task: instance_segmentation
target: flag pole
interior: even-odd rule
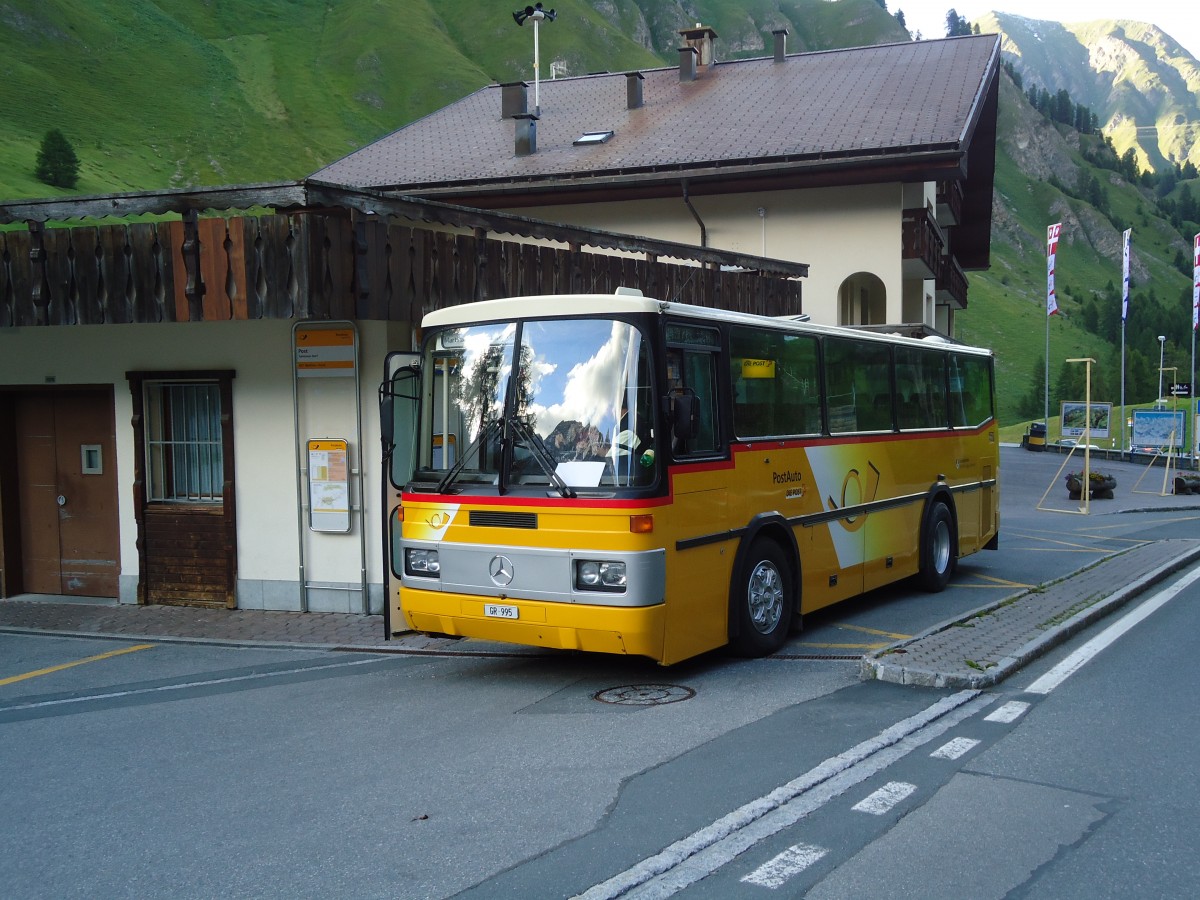
[[[1200,437],[1195,432],[1195,425],[1197,413],[1196,399],[1195,350],[1197,329],[1200,325],[1200,232],[1194,235],[1193,306],[1191,352],[1191,360],[1189,410],[1189,414],[1192,419],[1192,445],[1190,449],[1194,469],[1196,465],[1196,454],[1197,448],[1200,444]]]
[[[1049,431],[1048,427],[1049,411],[1050,357],[1049,353],[1050,317],[1058,312],[1055,289],[1055,265],[1057,246],[1062,227],[1061,222],[1047,227],[1047,283],[1046,306],[1045,361],[1044,408],[1044,423],[1047,433],[1047,444],[1049,439]]]
[[[1130,289],[1130,255],[1131,229],[1126,229],[1123,234],[1123,275],[1121,325],[1121,417],[1120,421],[1121,445],[1123,452],[1131,449],[1126,429],[1126,406],[1125,388],[1126,360],[1125,353],[1126,321],[1128,313]]]

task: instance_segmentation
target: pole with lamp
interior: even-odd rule
[[[526,20],[533,21],[534,37],[534,84],[535,88],[534,101],[534,114],[540,116],[540,88],[539,65],[540,61],[539,26],[542,21],[555,21],[557,12],[553,9],[545,10],[543,4],[539,2],[532,6],[527,6],[523,9],[513,12],[513,17],[518,26],[523,26]]]

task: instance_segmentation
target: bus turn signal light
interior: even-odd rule
[[[646,515],[634,515],[630,517],[630,532],[636,534],[645,534],[652,533],[654,529],[653,516],[648,514]]]

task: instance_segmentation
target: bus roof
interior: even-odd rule
[[[628,289],[620,289],[616,294],[561,294],[500,298],[450,306],[426,314],[422,322],[423,328],[436,328],[484,322],[511,321],[517,319],[588,315],[629,315],[649,313],[663,313],[715,322],[740,323],[762,328],[766,325],[785,331],[857,338],[875,341],[925,346],[935,344],[961,350],[990,354],[989,349],[969,346],[942,336],[917,338],[886,330],[887,326],[875,326],[869,331],[852,327],[824,325],[799,320],[790,316],[775,317],[659,300],[643,296]]]

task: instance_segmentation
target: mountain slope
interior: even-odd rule
[[[1036,112],[1006,74],[1002,81],[990,270],[970,274],[969,308],[956,318],[960,338],[995,349],[997,356],[1001,422],[1033,417],[1021,414],[1022,401],[1035,387],[1030,378],[1046,354],[1045,337],[1049,326],[1051,381],[1056,384],[1068,358],[1094,357],[1094,397],[1116,403],[1120,398],[1120,302],[1122,230],[1132,228],[1131,280],[1133,297],[1126,329],[1127,400],[1150,401],[1156,391],[1159,346],[1157,334],[1168,335],[1164,363],[1185,374],[1190,368],[1191,282],[1173,263],[1180,253],[1190,261],[1191,247],[1182,234],[1156,210],[1153,193],[1125,182],[1117,173],[1090,165],[1080,152],[1086,142],[1099,140],[1049,122]],[[1056,260],[1056,288],[1061,314],[1047,319],[1045,311],[1046,271],[1046,228],[1057,221],[1064,225]],[[1099,179],[1108,205],[1106,212],[1050,183],[1050,176],[1069,189],[1089,179]],[[1062,397],[1052,389],[1052,415],[1059,399],[1080,400],[1083,395]]]
[[[300,178],[362,145],[489,83],[532,78],[532,26],[516,27],[510,6],[453,0],[340,0],[261,0],[254,4],[185,0],[5,0],[0,15],[0,197],[48,196],[57,192],[32,177],[39,141],[51,127],[64,131],[82,161],[78,194],[205,184],[245,183]],[[904,30],[873,0],[746,0],[711,0],[686,9],[672,0],[565,0],[556,4],[558,19],[540,26],[542,77],[674,65],[680,30],[697,17],[718,28],[723,56],[769,54],[773,28],[792,30],[791,50],[820,49],[908,39]]]
[[[1055,91],[1065,88],[1075,103],[1088,106],[1098,117],[1103,131],[1111,137],[1119,154],[1134,147],[1141,167],[1160,172],[1166,166],[1190,160],[1200,167],[1200,64],[1172,38],[1153,25],[1125,20],[1061,24],[1029,19],[1004,13],[991,13],[975,21],[982,31],[1001,32],[1004,58],[1011,60],[1027,86],[1032,83]]]
[[[529,31],[520,34],[508,11],[499,17],[492,46],[485,29],[476,29],[466,41],[459,32],[479,17],[473,3],[454,2],[346,0],[335,6],[320,0],[262,0],[252,6],[172,0],[89,3],[78,0],[12,0],[0,8],[0,67],[7,88],[0,97],[0,196],[43,196],[54,192],[31,177],[38,142],[47,129],[58,127],[68,135],[82,162],[79,193],[298,178],[403,123],[447,104],[517,66],[529,52]],[[605,23],[598,24],[605,39],[595,51],[622,68],[660,64],[652,54]],[[585,3],[575,5],[596,18]]]

